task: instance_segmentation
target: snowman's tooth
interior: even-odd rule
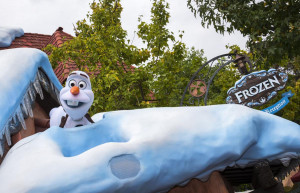
[[[67,104],[70,106],[78,106],[79,102],[77,101],[73,101],[67,100]]]

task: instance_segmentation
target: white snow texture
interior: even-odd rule
[[[24,35],[24,32],[22,28],[12,27],[1,27],[0,25],[0,47],[9,47],[14,39],[17,37],[20,37]]]

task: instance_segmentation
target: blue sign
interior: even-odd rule
[[[273,114],[277,113],[279,111],[289,103],[289,99],[288,98],[293,96],[294,95],[291,91],[290,89],[290,91],[282,94],[282,96],[283,98],[273,105],[267,108],[262,110],[263,111],[268,113]]]

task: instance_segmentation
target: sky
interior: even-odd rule
[[[52,34],[59,26],[63,27],[65,32],[74,35],[73,25],[75,25],[77,21],[86,18],[87,13],[90,11],[89,4],[93,0],[0,0],[0,26],[10,26],[23,28],[25,32],[31,33]],[[230,45],[237,44],[243,49],[245,49],[246,37],[244,37],[238,32],[223,35],[216,33],[213,28],[209,29],[203,28],[201,25],[201,18],[195,18],[191,11],[187,8],[186,4],[187,0],[168,0],[170,7],[170,13],[171,17],[168,27],[175,35],[178,39],[179,30],[184,30],[183,42],[186,43],[188,47],[193,47],[204,50],[204,55],[209,59],[215,56],[230,52],[224,46],[230,44]],[[150,0],[122,0],[121,3],[123,7],[122,18],[121,18],[123,28],[127,31],[128,39],[135,45],[139,47],[144,47],[141,40],[135,34],[138,24],[138,16],[143,15],[143,21],[150,21],[150,10],[152,4]]]

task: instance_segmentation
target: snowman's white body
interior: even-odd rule
[[[59,126],[61,122],[61,118],[64,117],[66,117],[66,112],[64,111],[62,106],[58,106],[60,107],[54,108],[50,111],[50,118],[51,116],[50,123],[50,127],[55,126]],[[86,125],[91,124],[86,117],[84,117],[80,120],[72,120],[72,119],[69,115],[65,124],[64,128],[71,128]]]

